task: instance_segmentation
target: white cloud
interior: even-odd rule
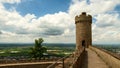
[[[71,25],[72,24],[68,23],[71,19],[69,15],[67,13],[63,12],[61,12],[53,14],[48,14],[42,17],[38,17],[38,18],[33,14],[26,14],[25,16],[21,16],[16,10],[8,11],[6,10],[4,6],[3,5],[3,10],[1,7],[2,11],[0,11],[0,16],[1,14],[0,19],[1,17],[0,22],[1,26],[0,29],[1,29],[7,32],[8,31],[12,32],[10,34],[12,35],[5,34],[7,33],[3,33],[0,35],[0,39],[2,42],[6,40],[5,39],[10,42],[30,42],[34,42],[33,39],[36,38],[40,37],[52,39],[53,37],[55,38],[59,36],[63,36],[61,35],[65,33],[63,32],[67,29],[65,28],[69,28]],[[49,41],[47,42],[51,42],[54,40],[49,40],[51,41],[47,40]],[[20,39],[18,40],[13,40],[15,39]],[[50,37],[53,36],[52,38]],[[11,40],[12,38],[12,41]],[[27,41],[26,40],[27,38]]]
[[[96,17],[97,20],[95,24],[94,25],[95,27],[93,29],[93,41],[97,42],[101,42],[99,43],[103,42],[107,42],[108,44],[108,42],[112,43],[116,42],[117,44],[120,40],[119,38],[120,36],[120,30],[119,32],[120,28],[119,29],[120,26],[119,21],[120,23],[119,16],[118,14],[101,14]]]
[[[119,31],[120,29],[117,27],[120,27],[120,23],[119,25],[120,19],[119,21],[120,17],[119,16],[120,14],[116,12],[114,13],[115,10],[114,10],[116,6],[120,4],[120,1],[118,0],[99,0],[101,1],[95,0],[90,0],[90,3],[87,3],[87,0],[73,0],[73,2],[69,8],[69,14],[74,17],[75,15],[79,15],[80,13],[84,11],[92,15],[96,20],[97,21],[93,21],[92,27],[93,35],[93,43],[120,43],[117,41],[120,41],[119,36],[120,38],[120,31]]]
[[[69,9],[69,13],[74,16],[74,15],[78,15],[82,12],[84,11],[90,13],[91,15],[95,15],[103,13],[112,11],[114,9],[116,5],[120,4],[119,0],[100,0],[102,1],[96,0],[90,0],[90,4],[87,3],[87,0],[73,0],[73,2],[70,7]],[[75,1],[75,2],[74,3],[74,1]]]
[[[119,24],[118,21],[119,21],[118,16],[118,14],[100,14],[95,18],[97,19],[96,23],[98,27],[102,27],[103,28],[109,26],[107,27],[114,26],[116,27],[115,24]],[[106,21],[106,19],[107,19],[107,20]]]
[[[24,16],[20,15],[15,9],[13,9],[10,11],[6,10],[4,6],[3,7],[3,3],[19,3],[22,1],[20,0],[0,0],[0,31],[0,38],[1,42],[6,42],[4,41],[11,42],[35,42],[33,41],[35,38],[42,37],[44,38],[46,42],[75,42],[75,28],[74,17],[84,11],[94,16],[93,17],[97,20],[93,23],[92,27],[93,25],[92,31],[93,29],[93,42],[103,43],[113,41],[111,42],[116,42],[120,41],[120,32],[118,27],[120,27],[119,21],[120,22],[119,18],[119,14],[117,12],[111,14],[107,12],[115,11],[114,10],[114,8],[119,4],[120,4],[119,0],[102,0],[98,2],[98,0],[90,0],[90,4],[89,2],[88,4],[86,0],[72,0],[72,2],[69,8],[68,12],[60,12],[52,14],[47,14],[41,17],[37,17],[33,14],[29,14],[29,13]]]
[[[10,4],[15,3],[20,3],[22,1],[20,0],[0,0],[1,3],[12,3]]]

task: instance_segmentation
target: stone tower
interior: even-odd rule
[[[76,49],[79,50],[84,46],[87,47],[89,47],[89,45],[92,45],[92,34],[91,30],[92,32],[91,28],[92,20],[92,16],[91,15],[87,15],[86,12],[82,12],[82,14],[78,16],[75,17],[76,31]]]

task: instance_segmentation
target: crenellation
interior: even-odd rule
[[[80,15],[75,17],[75,25],[77,23],[84,22],[88,22],[92,23],[92,16],[90,15],[82,14]]]

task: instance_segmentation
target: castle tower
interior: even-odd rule
[[[82,14],[78,16],[75,17],[76,31],[76,49],[79,50],[84,46],[87,47],[89,47],[89,45],[92,45],[92,34],[91,30],[92,32],[91,28],[92,20],[92,16],[91,15],[87,15],[86,12],[82,12]]]

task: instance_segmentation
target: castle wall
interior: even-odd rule
[[[119,59],[115,57],[105,50],[100,50],[99,48],[93,47],[90,46],[90,49],[96,52],[99,57],[111,68],[120,68],[120,59]]]

